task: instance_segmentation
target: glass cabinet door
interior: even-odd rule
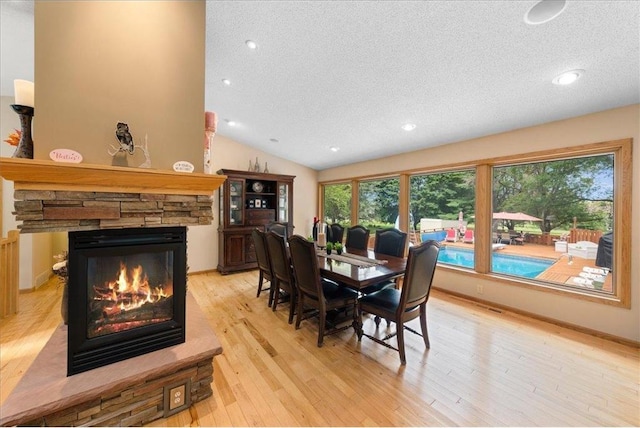
[[[218,201],[219,209],[219,225],[224,225],[224,221],[225,217],[224,216],[225,194],[225,185],[223,185],[219,187],[219,197]]]
[[[289,185],[287,184],[279,183],[278,188],[278,222],[289,222]]]
[[[229,225],[242,225],[244,221],[243,217],[244,207],[243,189],[244,185],[243,180],[234,180],[232,178],[229,182]]]

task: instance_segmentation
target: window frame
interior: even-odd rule
[[[353,191],[358,189],[359,182],[400,176],[399,208],[401,221],[409,211],[409,178],[413,175],[456,171],[466,169],[476,169],[475,227],[474,236],[475,266],[473,270],[440,263],[438,268],[477,278],[488,279],[496,283],[522,287],[583,300],[625,308],[631,308],[631,234],[623,231],[631,231],[632,193],[632,156],[633,138],[621,139],[511,155],[473,161],[371,175],[318,183],[319,195],[323,195],[323,185],[351,182]],[[609,295],[596,294],[551,283],[521,278],[507,277],[491,272],[491,240],[493,167],[524,163],[555,160],[601,154],[614,154],[614,249],[613,266],[615,285],[613,294]],[[358,215],[357,197],[352,194],[352,224],[354,215]],[[407,226],[406,221],[400,223],[400,228],[406,232]],[[321,217],[324,206],[321,197],[319,207]]]

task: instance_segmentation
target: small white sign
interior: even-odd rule
[[[185,172],[192,173],[194,170],[194,165],[187,161],[179,161],[175,163],[174,162],[173,169],[174,171],[179,172]]]
[[[83,161],[83,156],[79,153],[73,150],[69,149],[55,149],[50,152],[50,157],[53,161],[58,162],[75,163],[79,163]]]

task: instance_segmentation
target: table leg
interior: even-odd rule
[[[354,319],[353,326],[355,330],[358,337],[358,341],[361,341],[361,339],[363,335],[363,330],[362,326],[363,324],[362,317],[362,313],[358,305],[356,305],[356,311],[357,315]]]

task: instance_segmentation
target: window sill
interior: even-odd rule
[[[630,309],[630,305],[625,305],[620,298],[614,295],[606,295],[596,292],[583,291],[576,289],[572,289],[551,283],[544,283],[533,280],[521,279],[493,273],[480,273],[470,269],[437,263],[438,268],[447,271],[484,280],[489,280],[495,283],[512,286],[515,286],[538,291],[577,299],[607,305]]]

